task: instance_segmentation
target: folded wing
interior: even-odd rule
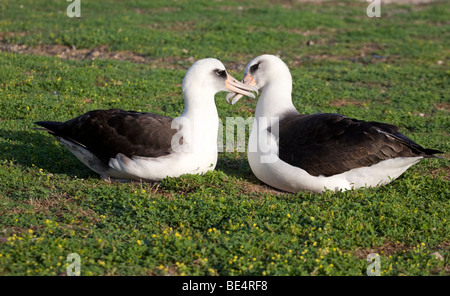
[[[130,158],[134,156],[149,157],[158,157],[172,153],[171,144],[172,136],[178,131],[171,129],[172,118],[150,113],[145,113],[115,109],[109,110],[97,110],[89,112],[65,122],[40,121],[35,123],[45,128],[45,129],[54,136],[63,138],[82,146],[97,156],[100,160],[106,164],[120,152]]]
[[[322,113],[309,115],[301,115],[297,113],[290,113],[279,121],[279,155],[280,159],[294,166],[300,167],[313,176],[329,176],[339,174],[352,169],[362,167],[367,167],[387,159],[399,157],[414,157],[437,158],[433,154],[442,152],[422,147],[398,131],[398,127],[393,125],[375,122],[368,122],[349,118],[343,115]]]

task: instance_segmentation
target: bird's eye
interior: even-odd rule
[[[250,73],[254,73],[259,67],[260,63],[258,63],[256,64],[251,66],[250,69]]]
[[[221,70],[217,69],[215,72],[217,76],[219,76],[225,78],[226,76],[226,72],[225,70]]]

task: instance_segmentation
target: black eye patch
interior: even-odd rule
[[[260,63],[258,63],[256,64],[251,66],[249,70],[252,75],[259,67]]]
[[[225,70],[224,70],[217,69],[213,71],[215,72],[217,76],[224,78],[228,77],[227,76],[227,74]]]

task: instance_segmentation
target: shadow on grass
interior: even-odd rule
[[[15,131],[0,129],[0,160],[11,161],[22,166],[31,168],[34,167],[41,168],[48,172],[56,174],[64,174],[70,177],[86,178],[96,176],[98,176],[78,160],[70,151],[60,144],[58,144],[54,138],[43,131],[32,129]]]
[[[247,161],[246,154],[242,157],[236,158],[236,153],[232,153],[222,152],[224,153],[219,153],[217,162],[216,169],[223,172],[227,175],[233,176],[237,178],[247,179],[247,180],[254,176]]]
[[[238,179],[242,179],[237,181],[236,186],[239,186],[241,191],[245,193],[254,193],[258,194],[262,193],[281,194],[286,193],[261,182],[253,173],[248,163],[247,157],[246,153],[219,153],[219,157],[217,165],[215,170],[221,171],[227,175],[232,176]]]

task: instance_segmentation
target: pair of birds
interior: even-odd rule
[[[158,181],[168,176],[175,177],[185,174],[201,174],[214,169],[217,161],[217,138],[219,121],[214,99],[216,92],[228,91],[227,101],[233,105],[243,96],[255,97],[254,93],[262,92],[256,106],[255,117],[248,144],[248,160],[253,173],[263,182],[278,189],[290,192],[306,191],[321,192],[327,189],[336,190],[345,190],[384,185],[399,177],[404,171],[424,158],[436,158],[435,154],[443,152],[422,147],[398,131],[398,127],[389,124],[357,120],[338,114],[323,113],[302,115],[298,112],[292,102],[292,79],[289,69],[281,59],[272,55],[263,55],[253,59],[247,66],[241,83],[228,74],[224,66],[219,60],[210,58],[197,61],[188,70],[182,84],[185,107],[181,117],[171,118],[155,114],[118,110],[95,110],[65,122],[40,121],[36,123],[58,139],[64,145],[81,161],[104,179],[139,179]]]

